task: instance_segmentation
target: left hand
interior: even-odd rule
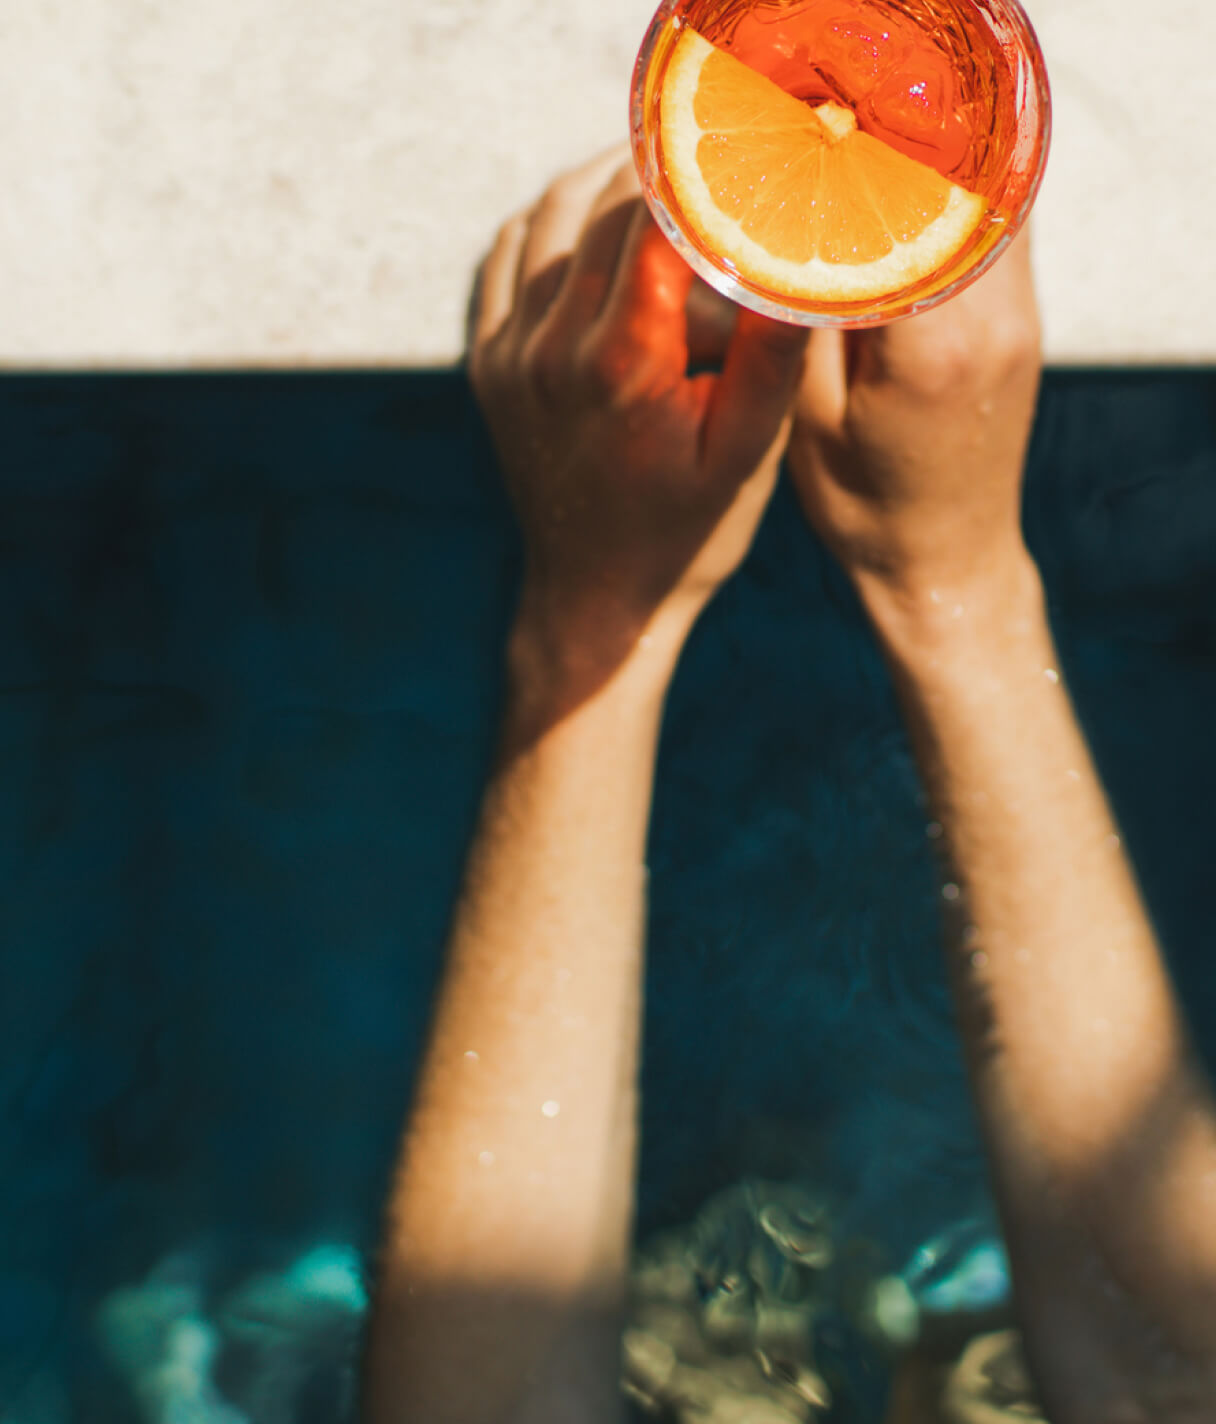
[[[688,301],[694,275],[655,225],[640,197],[634,166],[618,152],[594,161],[555,183],[531,211],[507,223],[483,269],[470,361],[473,385],[487,417],[525,538],[526,568],[516,630],[563,668],[573,661],[597,680],[609,675],[647,630],[663,627],[677,647],[702,607],[743,558],[774,484],[800,374],[805,331],[741,312],[720,374],[688,375]]]
[[[792,482],[809,520],[868,602],[870,594],[893,597],[904,606],[949,617],[960,602],[1004,603],[1013,584],[1024,586],[1028,561],[1020,526],[1021,485],[1041,369],[1040,334],[1027,234],[1022,233],[990,271],[939,309],[861,332],[817,328],[812,334],[786,457]],[[699,348],[709,360],[723,349],[730,330],[731,303],[699,284],[690,303]]]
[[[954,608],[1005,605],[1014,587],[1027,587],[1029,562],[1020,523],[1022,477],[1041,368],[1039,323],[1027,235],[1022,233],[989,272],[957,296],[929,312],[874,329],[859,332],[817,331],[811,343],[787,459],[792,481],[809,520],[867,599],[870,594],[950,619]]]

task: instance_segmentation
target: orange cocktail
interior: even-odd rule
[[[666,233],[704,280],[746,306],[798,323],[861,326],[903,316],[944,299],[984,271],[1021,225],[1038,190],[1048,146],[1050,103],[1042,57],[1029,22],[1015,0],[665,0],[651,24],[634,73],[632,126],[634,150],[650,207]]]

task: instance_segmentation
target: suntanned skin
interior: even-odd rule
[[[383,1267],[365,1365],[365,1417],[374,1424],[425,1420],[429,1424],[598,1424],[623,1417],[617,1380],[636,1160],[636,1093],[645,906],[645,843],[662,701],[685,637],[706,601],[742,559],[775,482],[806,336],[758,318],[739,323],[723,375],[686,379],[685,312],[692,276],[638,205],[635,177],[618,152],[559,183],[526,219],[506,225],[485,268],[471,368],[527,539],[527,570],[508,655],[508,704],[499,763],[484,801],[388,1213]]]
[[[364,1417],[372,1424],[617,1424],[619,1335],[632,1220],[645,900],[645,840],[662,703],[688,629],[745,552],[772,487],[782,446],[806,514],[852,579],[890,662],[941,836],[949,963],[963,1040],[1010,1254],[1027,1355],[1042,1402],[1055,1424],[1216,1421],[1216,1113],[1057,666],[1038,575],[1020,540],[1018,494],[1039,369],[1037,321],[1024,243],[960,297],[924,317],[851,337],[816,331],[799,386],[802,335],[740,315],[721,376],[684,377],[690,275],[639,207],[632,175],[611,155],[560,181],[531,213],[506,225],[485,269],[471,364],[529,549],[524,589],[508,653],[508,712],[460,900],[387,1214],[382,1268],[365,1359]]]
[[[1209,1084],[1194,1058],[1184,1019],[1061,675],[1038,577],[1018,530],[1021,473],[1038,372],[1038,334],[1028,255],[1023,241],[970,291],[932,313],[845,345],[835,333],[816,334],[788,459],[807,514],[849,573],[887,654],[946,852],[949,966],[969,1071],[1007,1241],[1026,1352],[1042,1404],[1055,1424],[1216,1421],[1216,1119]]]

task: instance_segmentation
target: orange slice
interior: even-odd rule
[[[700,242],[752,283],[790,298],[827,302],[855,302],[879,299],[930,276],[953,257],[973,233],[987,208],[983,199],[946,180],[938,172],[859,130],[851,110],[831,102],[812,108],[686,26],[673,48],[659,97],[663,166],[682,213]]]

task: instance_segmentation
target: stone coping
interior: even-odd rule
[[[208,6],[129,0],[82,6],[55,1],[9,8],[0,25],[0,194],[0,369],[443,366],[459,357],[468,278],[500,220],[533,197],[557,171],[625,136],[629,73],[653,0],[438,0],[426,7],[417,0],[210,0]],[[1149,13],[1129,0],[1030,0],[1055,90],[1056,142],[1036,217],[1036,248],[1048,359],[1058,363],[1195,363],[1216,359],[1216,271],[1209,234],[1216,223],[1216,141],[1205,121],[1216,10],[1198,0],[1156,0]]]

